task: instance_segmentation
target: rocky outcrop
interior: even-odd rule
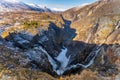
[[[100,75],[101,74],[103,76],[112,76],[113,74],[117,75],[119,72],[119,67],[120,67],[119,63],[120,59],[119,52],[120,45],[116,44],[112,45],[103,45],[101,49],[100,53],[97,57],[94,65],[90,67],[93,68],[94,66],[94,70],[98,71]]]
[[[68,26],[67,26],[62,29],[57,27],[55,24],[51,23],[49,29],[48,27],[48,31],[44,31],[44,29],[42,32],[35,36],[33,38],[31,41],[31,45],[34,46],[34,44],[39,44],[46,49],[49,54],[54,57],[58,56],[58,55],[61,50],[61,47],[62,49],[64,45],[65,47],[69,45],[73,38],[76,36],[75,29],[72,29]]]

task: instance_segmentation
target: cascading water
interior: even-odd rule
[[[68,57],[66,56],[68,49],[67,48],[61,49],[61,51],[57,57],[54,58],[61,64],[59,66],[56,61],[44,50],[42,49],[47,56],[49,61],[52,66],[54,71],[59,75],[65,74],[64,73],[64,72],[73,68],[77,68],[80,67],[86,68],[93,64],[93,63],[101,48],[101,46],[100,46],[98,47],[94,49],[93,48],[93,52],[92,50],[89,55],[87,57],[84,62],[84,64],[78,63],[77,64],[68,66],[69,60],[70,60],[70,56]]]

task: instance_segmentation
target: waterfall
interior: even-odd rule
[[[66,68],[66,70],[65,71],[72,69],[72,68],[77,68],[80,67],[80,66],[84,68],[87,68],[92,65],[97,55],[98,55],[99,51],[101,50],[101,47],[97,47],[97,48],[93,49],[93,51],[88,55],[88,57],[85,59],[85,63],[83,64],[78,63],[78,64],[72,65],[71,66]],[[88,61],[88,62],[87,61]],[[87,63],[86,63],[87,62]]]
[[[44,50],[41,46],[40,48],[47,56],[49,61],[52,66],[54,71],[56,72],[57,64],[57,62],[48,54],[46,50]]]
[[[83,64],[80,63],[73,65],[68,66],[69,60],[70,60],[70,56],[68,57],[66,56],[68,49],[67,48],[61,49],[61,51],[58,56],[53,59],[44,49],[40,47],[43,52],[47,55],[49,61],[52,66],[54,71],[59,75],[65,74],[64,73],[64,72],[73,68],[77,68],[81,66],[81,67],[86,68],[93,64],[94,61],[96,57],[101,49],[101,46],[97,46],[99,47],[93,49],[90,53],[85,60]],[[57,64],[57,61],[60,62],[60,65]],[[55,59],[58,61],[53,60]]]
[[[66,67],[67,67],[70,57],[70,55],[67,59],[66,55],[67,51],[67,48],[63,49],[62,50],[58,56],[56,58],[60,63],[60,65],[57,71],[57,74],[60,75],[64,73]]]

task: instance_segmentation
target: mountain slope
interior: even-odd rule
[[[64,18],[65,18],[71,21],[72,22],[71,26],[77,30],[77,34],[78,34],[75,40],[85,41],[91,43],[96,43],[98,44],[105,43],[109,44],[114,43],[120,43],[119,40],[120,40],[120,36],[119,29],[116,29],[117,25],[118,26],[120,25],[118,24],[120,19],[120,0],[102,0],[98,1],[94,3],[87,5],[81,8],[77,7],[77,10],[76,7],[68,10],[64,12],[63,13]]]
[[[43,12],[52,12],[52,10],[46,7],[47,6],[42,7],[36,4],[27,4],[30,6],[39,11],[39,10],[43,10]]]
[[[11,11],[27,11],[25,10],[30,11],[34,11],[47,12],[51,12],[51,10],[45,7],[46,8],[42,8],[38,6],[33,6],[26,4],[22,2],[11,2],[13,1],[9,2],[11,1],[2,0],[1,2],[0,0],[0,10],[1,12],[5,12],[8,11],[6,12]]]

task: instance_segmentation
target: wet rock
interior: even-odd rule
[[[94,64],[93,65],[92,67],[91,65],[91,69],[97,71],[99,71],[97,72],[103,76],[108,77],[109,75],[109,77],[113,75],[118,75],[119,71],[119,66],[120,68],[119,63],[120,58],[117,52],[119,52],[119,50],[120,46],[116,44],[112,45],[103,45],[101,49],[101,51],[97,57]]]
[[[10,33],[10,35],[9,36],[5,38],[5,40],[10,42],[16,47],[18,47],[22,49],[26,49],[30,48],[30,40],[33,38],[30,36],[28,36],[24,34],[24,35],[20,33]]]
[[[70,60],[68,66],[72,64],[81,63],[84,59],[86,54],[87,56],[87,53],[85,53],[86,48],[87,50],[87,46],[84,42],[74,41],[68,46],[67,58],[68,57],[70,56]]]
[[[36,47],[32,49],[30,49],[24,52],[24,56],[29,59],[29,63],[33,69],[40,69],[42,71],[52,74],[51,72],[53,72],[52,67],[46,55],[41,49],[40,47]]]
[[[44,30],[40,33],[33,37],[32,41],[31,42],[32,45],[36,44],[41,46],[45,48],[46,50],[50,55],[55,57],[58,56],[58,55],[61,50],[62,47],[63,49],[63,46],[68,46],[72,40],[76,35],[75,30],[71,28],[68,26],[64,27],[64,29],[57,27],[55,24],[51,23],[49,29],[48,27],[48,31],[44,31]]]

